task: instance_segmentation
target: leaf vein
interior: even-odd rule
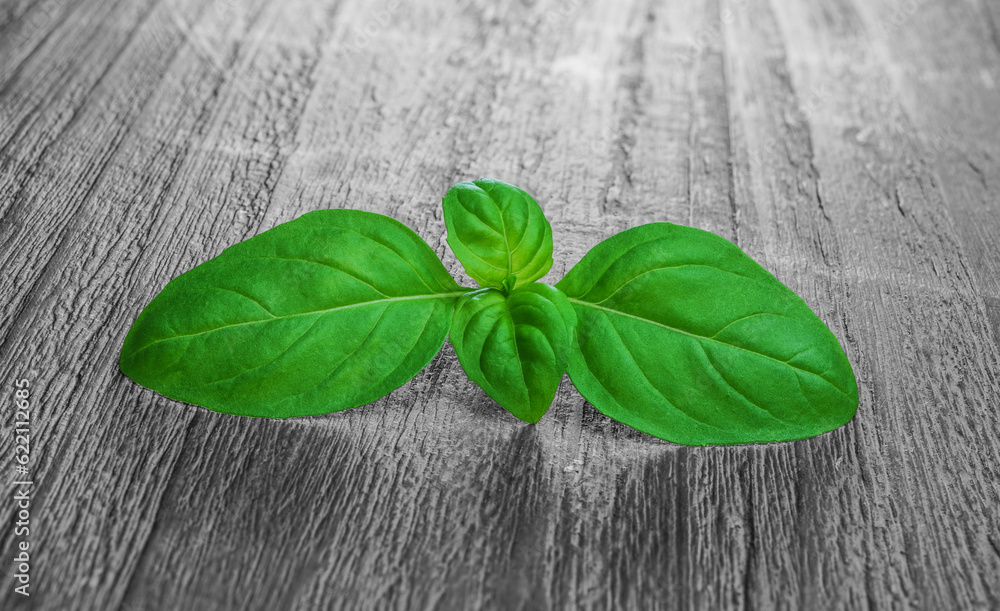
[[[726,378],[722,371],[713,360],[703,345],[699,342],[696,342],[710,365],[716,372],[721,380],[730,388],[751,405],[766,414],[771,418],[783,424],[787,424],[783,420],[777,417],[769,410],[751,400],[748,396],[738,389]]]
[[[213,286],[211,287],[191,287],[191,290],[218,290],[232,293],[242,297],[254,303],[273,318],[277,317],[270,309],[266,307],[258,300],[241,292],[230,288]]]
[[[426,333],[431,321],[434,317],[434,312],[432,311],[428,316],[421,330],[417,335],[413,344],[407,351],[393,370],[381,378],[380,381],[381,382],[395,375],[398,370],[402,367],[406,360],[411,355]]]
[[[741,317],[728,323],[708,338],[710,339],[714,339],[726,329],[737,323],[754,317],[768,315],[775,316],[788,319],[789,317],[782,314],[771,312],[758,312]],[[796,357],[792,357],[791,361]]]
[[[349,271],[324,262],[298,257],[259,256],[255,257],[245,257],[244,260],[270,260],[299,261],[314,264],[340,272],[368,286],[385,297],[390,297],[380,290],[371,283],[367,281],[355,274]],[[424,282],[424,286],[430,287]]]
[[[378,304],[421,299],[435,299],[462,296],[466,291],[456,291],[456,292],[425,295],[402,296],[343,305],[321,310],[315,310],[280,316],[270,319],[263,319],[225,325],[189,334],[177,335],[159,339],[151,342],[135,352],[136,354],[158,343],[202,335],[229,328],[262,323],[316,314],[322,314],[351,308]]]
[[[605,314],[611,327],[615,332],[639,373],[646,381],[649,386],[672,408],[689,419],[714,429],[719,430],[725,430],[720,427],[695,416],[688,412],[679,408],[671,401],[665,395],[652,381],[647,375],[612,320]]]
[[[811,371],[803,369],[792,364],[769,355],[709,337],[701,336],[645,318],[616,310],[574,298],[567,298],[570,302],[594,309],[651,324],[692,338],[699,341],[710,341],[781,363],[798,371],[817,377],[844,395],[850,397],[846,392],[822,376]]]
[[[478,212],[471,209],[464,203],[461,197],[455,197],[461,207],[484,226],[492,232],[501,236],[503,235],[502,228],[500,231],[494,227],[482,216]],[[496,206],[496,203],[491,196],[490,199]],[[501,222],[501,229],[503,226]],[[498,210],[499,212],[499,207],[497,205]],[[488,192],[487,195],[489,197]]]
[[[288,396],[283,399],[283,402],[287,402],[295,398],[310,392],[314,390],[325,383],[339,372],[347,361],[362,349],[374,332],[385,313],[390,308],[386,305],[366,334],[354,349],[349,354],[345,355],[337,365],[321,380],[306,390]]]
[[[754,281],[755,279],[749,277],[726,269],[704,264],[688,263],[684,264],[660,267],[647,270],[633,277],[618,287],[611,293],[596,304],[604,303],[627,286],[640,278],[653,272],[671,269],[677,269],[689,267],[701,267],[729,274]],[[594,291],[592,287],[583,297]]]
[[[388,245],[370,236],[364,234],[352,228],[346,227],[341,227],[341,228],[356,234],[388,250],[394,254],[408,266],[410,267],[425,286],[432,291],[436,290],[428,284],[420,272],[410,261],[407,257],[404,256]],[[439,284],[439,288],[445,288],[444,286]],[[422,239],[414,233],[417,238]],[[426,247],[426,242],[423,243]]]
[[[288,352],[308,334],[321,318],[322,319],[326,314],[321,314],[299,335],[287,346],[280,351],[278,355],[262,364],[243,371],[231,377],[210,382],[203,385],[205,387],[209,387],[236,379],[275,362],[288,354]]]
[[[461,244],[466,250],[468,252],[476,258],[488,266],[501,271],[504,271],[504,268],[491,263],[475,252],[468,246],[463,243]]]

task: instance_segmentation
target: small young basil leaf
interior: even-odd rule
[[[455,310],[450,338],[460,362],[469,377],[499,404],[523,421],[533,423],[541,418],[551,403],[563,374],[572,345],[576,316],[564,295],[556,288],[539,282],[514,289],[508,296],[495,289],[483,288],[460,297]]]
[[[484,287],[501,288],[505,282],[513,282],[517,286],[526,285],[544,276],[552,266],[552,235],[551,228],[540,207],[532,197],[517,187],[494,179],[482,179],[471,182],[462,182],[453,186],[443,199],[443,209],[448,233],[447,242],[469,275]]]
[[[120,370],[133,380],[168,397],[229,414],[277,418],[328,413],[370,403],[403,384],[426,366],[445,342],[455,301],[463,293],[428,245],[404,224],[382,215],[354,210],[319,210],[278,226],[231,248],[171,281],[140,314],[124,341],[120,359]]]
[[[850,420],[858,407],[858,390],[852,369],[837,339],[803,301],[729,241],[702,230],[658,222],[630,229],[599,243],[556,286],[566,294],[578,315],[577,343],[567,369],[573,383],[596,409],[615,419],[654,436],[685,445],[729,444],[804,439],[835,429]]]

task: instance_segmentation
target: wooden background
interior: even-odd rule
[[[1000,598],[1000,0],[575,0],[422,2],[335,0],[0,0],[0,382],[3,388],[0,463],[13,456],[13,381],[30,379],[32,396],[31,598],[13,594],[14,503],[8,486],[0,503],[0,609],[160,609],[997,609]],[[323,417],[271,422],[223,415],[163,398],[125,379],[116,366],[119,347],[132,320],[169,279],[247,237],[317,208],[350,207],[392,215],[417,230],[466,286],[471,284],[446,246],[439,200],[452,183],[485,175],[516,183],[536,196],[555,228],[554,283],[595,243],[626,227],[663,220],[703,227],[734,241],[802,296],[840,339],[856,371],[862,398],[857,418],[837,431],[805,442],[687,449],[637,433],[595,412],[565,378],[549,414],[534,427],[514,421],[465,378],[450,345],[412,382],[372,405]]]

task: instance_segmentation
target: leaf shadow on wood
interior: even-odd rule
[[[180,600],[186,608],[288,608],[326,601],[347,608],[370,605],[470,605],[485,596],[507,608],[530,608],[543,588],[544,574],[530,571],[545,562],[544,536],[551,503],[551,481],[536,427],[498,428],[472,440],[461,417],[438,437],[424,435],[432,421],[407,430],[376,424],[383,418],[409,418],[396,400],[357,413],[284,421],[239,418],[198,410],[190,426],[185,448],[157,515],[156,524],[122,604],[139,607],[151,600]],[[458,449],[448,446],[464,435],[466,439]]]

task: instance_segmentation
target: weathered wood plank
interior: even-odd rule
[[[180,0],[127,4],[94,1],[75,5],[7,2],[0,14],[0,256],[9,272],[0,277],[0,377],[31,379],[36,403],[33,456],[33,597],[16,597],[9,572],[0,579],[0,607],[52,609],[501,608],[990,608],[1000,604],[1000,305],[997,194],[1000,165],[1000,50],[995,37],[996,3],[885,3],[743,0],[497,3],[252,2]],[[170,401],[133,384],[116,370],[117,350],[133,317],[169,279],[244,238],[318,207],[353,207],[389,214],[412,226],[464,278],[445,242],[439,199],[454,181],[485,174],[520,184],[536,195],[553,224],[556,243],[553,283],[597,242],[626,227],[661,219],[703,227],[735,241],[805,299],[838,335],[857,371],[862,397],[858,418],[839,431],[800,443],[698,449],[673,446],[624,427],[594,411],[565,380],[548,415],[534,427],[513,421],[465,377],[448,345],[417,379],[370,406],[322,417],[280,422],[237,418]],[[3,531],[0,554],[13,555],[13,533]],[[12,454],[12,438],[4,433],[0,455]],[[10,525],[14,507],[4,503],[0,515]]]

